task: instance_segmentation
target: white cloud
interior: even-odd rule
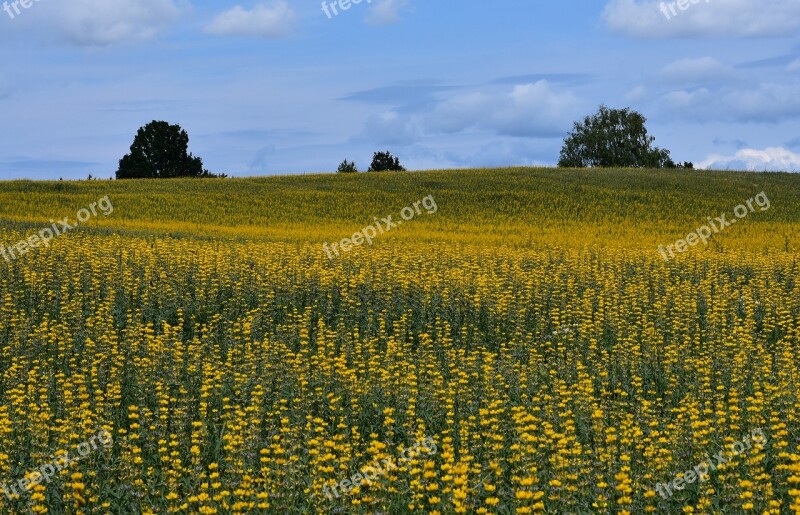
[[[69,41],[75,44],[86,46],[99,46],[143,40],[154,37],[162,30],[176,20],[179,14],[179,8],[170,0],[72,0],[56,3],[54,9],[40,12],[54,13],[48,21]]]
[[[800,155],[782,147],[771,147],[761,150],[748,148],[737,151],[733,156],[726,156],[713,154],[699,164],[698,167],[702,169],[732,169],[737,170],[800,171]]]
[[[471,92],[458,95],[445,100],[437,104],[427,119],[427,124],[434,132],[455,133],[470,129],[488,121],[492,115],[492,106],[495,102],[495,98],[488,94],[479,92]]]
[[[517,85],[510,90],[487,92],[472,92],[456,95],[426,106],[424,111],[405,113],[395,111],[385,112],[369,118],[359,138],[373,140],[386,143],[407,145],[431,136],[442,135],[490,134],[530,138],[550,138],[563,136],[569,129],[573,120],[582,114],[579,99],[570,92],[557,91],[545,80],[534,83]]]
[[[794,83],[781,84],[775,83],[763,83],[752,89],[732,89],[727,87],[711,90],[706,87],[690,91],[684,90],[674,91],[664,96],[665,106],[673,113],[683,117],[706,121],[767,122],[776,122],[800,118],[800,96],[796,95],[800,88],[800,84]]]
[[[611,30],[642,38],[677,37],[764,37],[793,36],[800,28],[800,2],[787,0],[684,0],[680,2],[661,0],[608,0],[602,16]],[[681,10],[678,4],[686,1],[687,9]]]
[[[709,101],[711,96],[710,91],[706,88],[702,88],[695,91],[675,91],[671,92],[664,97],[669,107],[676,109],[680,109],[691,110],[694,106],[703,104]]]
[[[561,135],[568,129],[571,122],[577,114],[578,99],[571,92],[559,92],[554,90],[547,81],[542,80],[535,83],[515,86],[511,92],[502,94],[471,93],[454,97],[440,103],[428,118],[426,126],[441,132],[458,132],[473,128],[493,131],[499,134],[515,136],[551,137]]]
[[[668,64],[662,68],[660,75],[665,79],[675,81],[693,81],[722,80],[730,76],[732,69],[712,57],[703,57],[701,58],[689,58],[678,60]]]
[[[216,16],[206,28],[207,32],[217,35],[232,36],[250,36],[270,38],[276,38],[284,36],[291,32],[296,16],[294,11],[285,0],[278,0],[268,4],[260,4],[249,10],[237,5],[233,8]]]
[[[375,2],[371,7],[366,19],[369,24],[376,25],[385,25],[395,23],[399,21],[401,12],[410,5],[408,0],[371,0]]]
[[[408,145],[420,139],[422,134],[417,120],[411,117],[401,115],[393,111],[389,111],[372,116],[367,120],[362,139],[366,138],[376,143],[390,145]]]

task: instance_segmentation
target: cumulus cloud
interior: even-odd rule
[[[782,147],[771,147],[761,150],[750,148],[739,150],[735,154],[727,156],[716,154],[712,154],[697,166],[702,169],[727,169],[759,171],[763,170],[774,171],[800,171],[800,155]]]
[[[74,44],[85,46],[102,46],[148,39],[153,37],[176,20],[180,12],[178,6],[171,0],[71,0],[67,2],[57,2],[52,10],[40,10],[41,13],[54,13],[49,21],[61,35]]]
[[[401,12],[409,6],[408,0],[372,0],[373,3],[366,18],[368,23],[374,25],[385,25],[395,23],[399,21]]]
[[[276,38],[284,36],[290,32],[296,18],[295,12],[285,0],[278,0],[268,4],[260,4],[249,10],[237,5],[233,8],[216,16],[206,28],[206,31],[212,34],[226,36],[249,36],[269,38]]]
[[[568,131],[572,121],[582,113],[579,99],[570,92],[557,91],[545,80],[534,83],[516,85],[511,90],[470,92],[454,95],[426,106],[425,110],[404,113],[399,111],[385,112],[369,118],[362,137],[386,143],[409,144],[433,135],[476,133],[488,133],[504,136],[543,138],[561,137]]]
[[[394,145],[409,145],[419,140],[422,136],[422,130],[417,120],[412,117],[402,115],[394,111],[389,111],[369,117],[365,124],[364,137],[379,144]]]
[[[681,10],[675,1],[655,0],[610,0],[606,5],[603,14],[604,21],[611,30],[640,38],[681,37],[764,37],[793,36],[800,28],[800,2],[783,0],[711,0],[687,1],[685,10]],[[674,4],[674,16],[670,6]],[[662,10],[662,3],[666,11],[666,15]]]
[[[671,112],[683,117],[706,121],[767,122],[776,122],[800,118],[800,96],[796,95],[800,88],[800,84],[794,83],[781,84],[775,83],[763,83],[751,89],[741,89],[723,88],[712,90],[708,88],[701,88],[693,90],[681,90],[668,93],[664,98],[665,105]]]
[[[518,85],[509,92],[499,94],[471,93],[453,97],[438,104],[428,119],[427,127],[442,132],[457,132],[473,128],[493,131],[499,134],[514,136],[552,137],[564,134],[577,113],[578,100],[572,93],[555,91],[547,81],[542,80],[535,83]]]

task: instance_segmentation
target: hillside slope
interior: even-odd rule
[[[484,243],[530,246],[551,243],[565,246],[606,245],[630,247],[651,246],[675,241],[708,219],[732,211],[739,204],[763,191],[770,201],[770,210],[753,212],[743,223],[726,231],[715,243],[740,248],[796,248],[800,242],[800,176],[792,174],[647,170],[573,170],[516,168],[495,170],[466,170],[379,174],[294,176],[217,180],[51,182],[14,181],[0,183],[0,220],[21,229],[32,229],[62,216],[75,216],[75,211],[107,195],[115,208],[112,216],[91,218],[87,226],[135,232],[154,232],[178,235],[216,236],[273,241],[336,241],[389,214],[398,219],[400,210],[431,194],[438,208],[433,216],[417,216],[414,222],[382,237],[430,241]]]

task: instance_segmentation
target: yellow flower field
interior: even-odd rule
[[[576,171],[516,170],[214,181],[7,183],[0,185],[0,244],[7,246],[107,194],[115,210],[13,261],[0,260],[0,513],[238,513],[759,513],[800,513],[800,176],[691,172]],[[338,240],[430,193],[440,210],[330,261],[321,243]],[[773,205],[667,263],[656,250],[763,190]],[[331,488],[383,459],[398,465],[333,495]],[[399,459],[408,448],[428,437],[436,448]],[[114,439],[108,446],[85,444],[104,430]],[[62,453],[81,458],[66,464],[53,461]],[[55,462],[53,477],[36,472]],[[711,464],[701,478],[690,473]]]

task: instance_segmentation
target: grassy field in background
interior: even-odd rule
[[[0,245],[8,246],[107,195],[114,211],[0,266],[0,512],[69,514],[430,513],[526,514],[531,513],[800,513],[800,175],[678,171],[520,169],[170,181],[0,182]],[[321,243],[338,241],[430,194],[438,206],[368,244],[328,260]],[[763,191],[771,204],[667,263],[656,247],[670,244]]]
[[[56,217],[73,216],[76,210],[107,194],[116,208],[113,216],[92,218],[91,226],[159,234],[215,236],[266,241],[319,241],[343,238],[379,217],[398,213],[401,208],[432,193],[440,209],[435,216],[417,218],[413,225],[387,235],[385,239],[398,239],[533,246],[551,242],[572,247],[595,244],[635,248],[676,241],[709,217],[732,211],[735,206],[763,190],[777,208],[750,216],[745,224],[725,233],[718,243],[751,249],[778,248],[800,243],[800,174],[714,172],[678,170],[576,170],[515,168],[511,169],[344,175],[320,175],[220,180],[49,182],[0,182],[0,217],[32,228]]]

